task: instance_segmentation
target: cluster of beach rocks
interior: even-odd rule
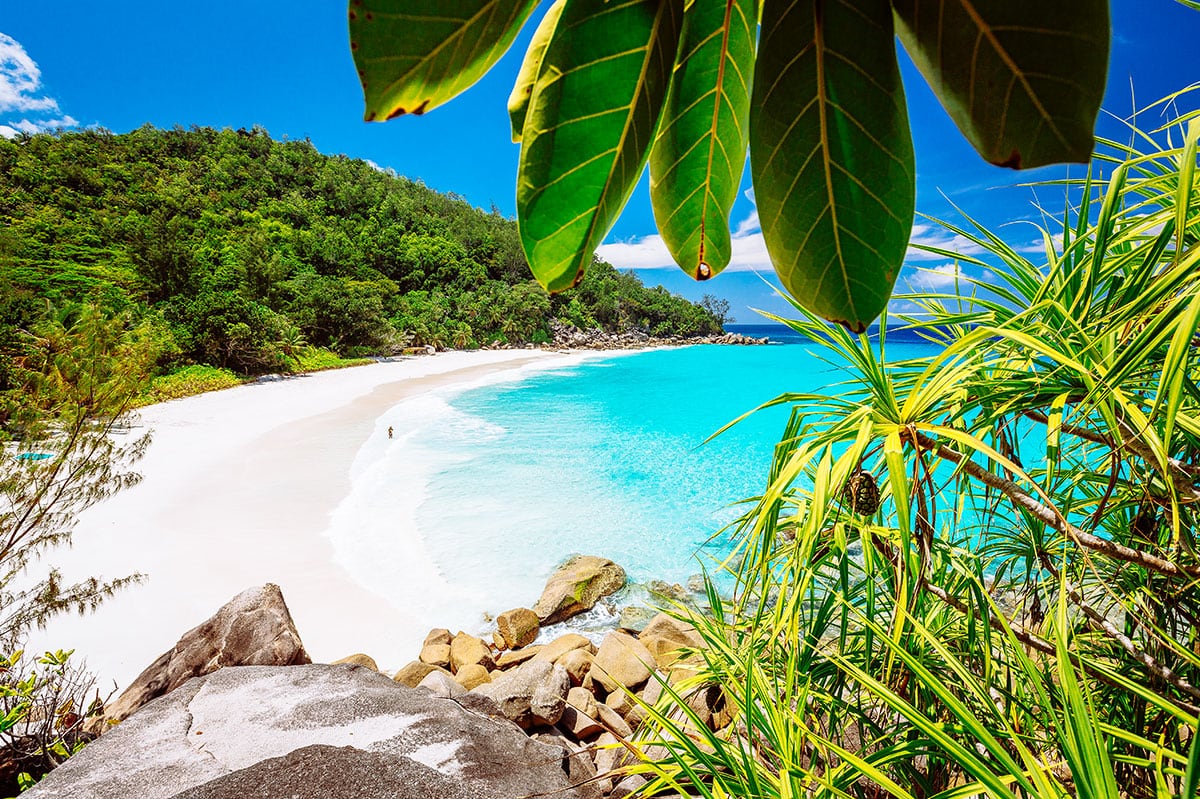
[[[582,329],[552,319],[550,326],[552,342],[540,346],[557,349],[621,350],[701,344],[748,345],[764,345],[769,343],[769,337],[756,338],[736,333],[726,333],[696,337],[673,336],[654,336],[639,330],[611,333],[600,328]],[[494,342],[486,345],[484,349],[535,349],[537,345]]]
[[[579,633],[568,632],[536,645],[542,625],[555,624],[591,608],[600,599],[625,585],[625,572],[614,562],[593,556],[576,556],[558,570],[533,608],[516,608],[499,614],[490,641],[466,633],[434,628],[426,638],[418,659],[404,666],[393,679],[477,707],[480,697],[491,704],[483,704],[528,732],[533,738],[563,747],[574,774],[594,789],[594,796],[627,796],[646,782],[644,777],[621,770],[631,759],[622,743],[629,741],[664,691],[694,673],[695,653],[704,643],[692,626],[664,612],[632,624],[642,629],[617,629],[606,633],[598,645]],[[730,719],[718,692],[703,690],[690,693],[687,702],[694,714],[714,730],[730,725]]]
[[[150,799],[232,799],[250,783],[297,798],[428,799],[428,790],[473,775],[467,795],[492,799],[514,798],[513,784],[530,785],[569,799],[626,797],[644,785],[646,778],[627,769],[635,761],[636,731],[665,690],[694,675],[703,641],[691,625],[669,614],[646,611],[623,614],[621,625],[595,640],[575,632],[544,634],[545,629],[583,613],[627,585],[625,571],[609,559],[575,555],[557,570],[532,608],[514,608],[498,615],[490,638],[438,628],[427,634],[417,658],[391,675],[381,672],[373,658],[360,652],[326,665],[311,664],[277,585],[244,590],[150,665],[90,727],[100,738],[45,778],[30,796],[83,798],[134,795]],[[731,715],[718,688],[688,688],[673,717],[684,726],[697,723],[732,735]],[[689,589],[661,584],[653,593],[683,595]]]

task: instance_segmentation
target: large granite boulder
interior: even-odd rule
[[[513,725],[469,711],[454,701],[436,698],[423,689],[408,689],[369,669],[343,666],[307,665],[284,668],[262,667],[226,668],[193,680],[149,704],[64,763],[23,796],[32,799],[173,799],[222,799],[226,797],[291,797],[421,799],[436,796],[500,799],[542,793],[568,799],[581,796],[570,786],[559,751],[533,741]]]
[[[610,560],[594,556],[574,556],[555,572],[548,581],[542,594],[533,609],[544,625],[557,623],[592,608],[600,598],[615,592],[625,585],[626,575],[622,567]]]
[[[191,678],[208,674],[222,667],[255,665],[264,666],[287,666],[311,663],[278,586],[269,583],[240,592],[209,619],[183,635],[172,649],[163,654],[142,672],[114,703],[106,708],[104,718],[108,721],[120,721],[148,702],[173,690]]]

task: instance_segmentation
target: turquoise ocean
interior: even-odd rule
[[[350,473],[351,491],[331,517],[329,532],[336,560],[356,581],[413,619],[414,629],[440,625],[478,631],[486,629],[488,615],[535,602],[547,577],[571,554],[601,555],[622,564],[634,586],[616,604],[635,604],[645,600],[643,585],[655,579],[686,586],[692,576],[712,567],[730,552],[730,539],[716,534],[740,514],[739,501],[762,492],[773,451],[789,415],[786,406],[760,411],[709,441],[721,427],[782,393],[824,391],[849,377],[843,368],[823,360],[831,355],[780,326],[736,325],[730,330],[772,340],[765,346],[696,346],[642,351],[569,355],[507,370],[466,389],[427,392],[397,404],[376,421],[376,431],[360,452]],[[932,353],[929,344],[893,331],[886,344],[890,360]]]
[[[504,577],[537,583],[571,553],[601,554],[623,565],[634,582],[662,579],[679,584],[729,553],[729,538],[713,536],[739,515],[738,501],[762,492],[772,453],[789,414],[784,406],[760,411],[713,439],[707,440],[725,424],[784,392],[820,391],[847,378],[845,371],[821,360],[829,355],[780,325],[730,325],[732,331],[771,338],[767,346],[695,346],[602,357],[562,369],[536,372],[521,381],[485,386],[449,398],[443,423],[424,426],[410,442],[425,451],[438,453],[438,464],[427,473],[425,498],[416,509],[417,526],[425,533],[427,551],[447,581],[454,584]],[[892,333],[887,344],[890,359],[931,353],[931,346],[910,335]],[[467,552],[494,552],[492,566],[484,566]]]

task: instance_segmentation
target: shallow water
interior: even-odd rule
[[[569,367],[529,372],[525,379],[480,387],[451,397],[427,396],[395,408],[379,425],[397,424],[398,439],[375,457],[360,457],[354,473],[354,492],[335,517],[341,562],[368,587],[393,601],[434,608],[463,620],[533,602],[554,567],[572,553],[600,554],[621,563],[635,582],[661,579],[680,584],[728,554],[729,540],[712,536],[739,514],[735,503],[762,490],[774,445],[787,419],[784,407],[762,411],[705,444],[705,440],[726,423],[784,391],[814,391],[844,379],[842,372],[814,357],[812,346],[795,343],[756,347],[701,346],[598,357]],[[414,556],[427,564],[425,586],[397,584],[395,577]],[[414,520],[421,541],[388,540],[397,518]],[[929,348],[915,342],[889,342],[891,358],[912,356]]]

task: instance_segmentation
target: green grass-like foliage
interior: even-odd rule
[[[911,230],[915,173],[892,27],[957,125],[982,157],[998,165],[1022,169],[1062,161],[1087,162],[1106,77],[1110,32],[1106,0],[1060,3],[1019,0],[557,0],[544,17],[530,45],[510,101],[514,140],[522,142],[517,191],[523,247],[537,281],[554,292],[576,285],[619,214],[648,158],[655,215],[665,242],[681,269],[698,279],[708,279],[729,262],[728,219],[748,145],[762,228],[772,261],[787,290],[813,312],[860,332],[883,310],[898,274]],[[422,0],[350,0],[351,44],[363,81],[368,119],[383,119],[399,110],[425,110],[478,79],[509,45],[531,10],[527,2],[476,1],[432,4]],[[380,86],[401,99],[380,104]],[[364,22],[365,7],[375,8],[376,22]]]
[[[310,347],[299,351],[290,361],[291,371],[307,372],[358,366],[373,363],[371,358],[344,358],[327,349]]]
[[[907,295],[920,310],[901,321],[942,348],[938,356],[903,362],[892,357],[886,327],[877,340],[831,327],[797,305],[798,318],[787,322],[846,377],[820,393],[782,395],[770,403],[792,408],[763,491],[732,530],[738,549],[729,566],[738,587],[730,600],[710,588],[711,613],[690,615],[705,643],[673,668],[670,687],[632,743],[643,759],[629,768],[651,778],[642,795],[676,792],[705,797],[1018,797],[1192,799],[1200,785],[1200,551],[1196,533],[1200,491],[1200,369],[1195,347],[1200,320],[1200,118],[1200,113],[1180,117],[1165,132],[1130,131],[1136,147],[1106,140],[1088,177],[1056,184],[1070,199],[1059,220],[1044,217],[1044,251],[1031,256],[982,227],[950,228],[985,254],[959,258],[965,272],[956,291]],[[844,488],[861,468],[878,483],[882,502],[854,504]],[[718,723],[696,713],[696,695],[717,696],[726,707]]]
[[[190,365],[153,378],[148,389],[140,398],[147,404],[166,401],[237,386],[244,382],[231,370],[205,365]]]

